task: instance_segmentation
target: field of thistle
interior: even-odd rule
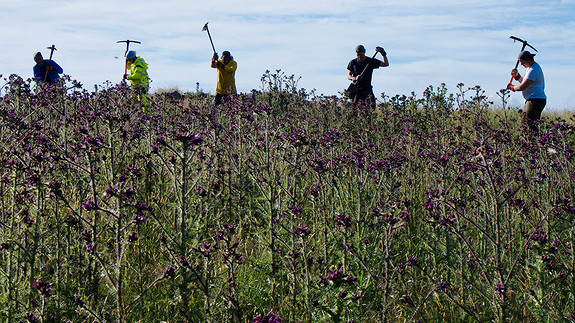
[[[297,87],[297,81],[280,71],[263,74],[261,91],[241,95],[214,109],[211,96],[198,92],[176,97],[169,94],[151,94],[145,114],[126,86],[108,84],[90,92],[67,78],[61,87],[35,88],[14,74],[5,80],[0,107],[0,322],[534,322],[569,322],[575,316],[575,126],[575,117],[552,118],[545,114],[535,135],[521,125],[519,111],[506,105],[509,93],[500,92],[501,103],[488,102],[481,88],[459,85],[454,95],[443,86],[429,88],[421,95],[386,97],[375,110],[334,97],[317,96]]]

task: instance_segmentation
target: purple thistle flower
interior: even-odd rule
[[[411,266],[416,266],[417,264],[417,257],[415,256],[413,257],[407,257],[407,259],[406,266],[410,267]]]
[[[319,192],[321,188],[321,185],[318,184],[313,187],[313,188],[308,191],[309,194],[314,197],[318,197],[319,196]]]
[[[100,143],[101,138],[100,136],[96,137],[90,137],[88,136],[85,140],[87,146],[91,146],[95,148],[99,148],[101,145],[101,141]]]
[[[130,242],[134,242],[138,240],[138,236],[136,231],[132,231],[127,237],[128,241]]]
[[[197,187],[197,191],[199,196],[203,197],[207,196],[207,192],[202,186],[198,185]]]
[[[33,313],[27,312],[25,316],[25,319],[29,321],[27,322],[37,323],[35,322],[40,322],[39,318],[34,315]]]
[[[536,241],[542,244],[546,243],[547,241],[547,235],[542,228],[540,228],[535,230],[531,233],[530,240]]]
[[[174,277],[175,273],[175,267],[171,265],[169,265],[165,271],[164,274],[165,277]]]
[[[290,258],[295,259],[299,257],[302,254],[294,250],[293,250],[289,252],[288,255]]]
[[[185,267],[186,265],[187,267],[189,263],[188,262],[185,256],[183,255],[182,254],[179,258],[181,259],[179,261],[181,265]]]
[[[50,294],[52,290],[51,286],[53,285],[47,281],[35,281],[33,285],[33,287],[37,289],[40,294],[44,296],[50,296]]]
[[[293,230],[293,234],[297,236],[298,237],[302,236],[304,237],[311,234],[312,233],[311,229],[310,229],[303,225],[297,227]]]
[[[166,142],[164,137],[162,136],[160,136],[155,139],[155,143],[159,145],[166,145]]]
[[[496,291],[500,296],[504,294],[505,294],[505,286],[500,282],[498,282],[496,286]]]
[[[301,216],[303,214],[303,210],[302,210],[301,206],[297,205],[293,206],[289,206],[288,209],[292,211],[295,216]]]
[[[231,234],[235,234],[237,226],[236,228],[236,226],[232,224],[224,223],[223,225],[224,229],[225,229]]]
[[[84,240],[88,241],[92,241],[92,231],[90,230],[87,230],[83,231],[80,235]]]
[[[112,196],[116,195],[117,191],[118,190],[111,187],[108,187],[105,191],[106,195],[111,196]]]
[[[283,319],[275,314],[270,310],[269,312],[265,314],[261,314],[255,317],[252,321],[252,323],[279,323],[283,322]]]
[[[146,221],[146,217],[145,216],[143,213],[137,213],[134,218],[135,222],[138,224],[144,223]]]
[[[346,216],[342,214],[338,214],[336,217],[335,222],[341,225],[346,228],[347,228],[351,227],[352,223],[351,217],[350,216]]]
[[[86,251],[88,252],[92,252],[94,250],[95,246],[92,242],[91,242],[87,244],[86,247]]]
[[[90,211],[95,209],[96,207],[95,202],[92,200],[88,200],[87,202],[83,204],[83,208],[87,211]]]
[[[52,193],[56,196],[61,197],[62,195],[61,187],[61,183],[57,180],[54,180],[50,182],[48,186]]]
[[[442,279],[440,281],[436,283],[436,289],[439,290],[445,291],[449,288],[450,284]]]
[[[406,220],[408,220],[410,217],[410,213],[409,213],[406,211],[401,211],[401,217],[405,219]]]
[[[327,278],[320,277],[320,283],[324,283],[331,282],[335,284],[336,285],[340,285],[344,283],[349,284],[353,284],[357,281],[357,277],[352,275],[353,274],[345,274],[343,269],[339,269],[334,271],[327,276]]]
[[[127,197],[131,197],[135,195],[136,193],[134,189],[130,186],[125,189],[123,194]]]
[[[199,145],[203,142],[203,138],[191,133],[176,133],[174,137],[177,141],[184,142],[194,145]]]

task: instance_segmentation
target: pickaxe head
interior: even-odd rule
[[[47,49],[50,49],[50,58],[48,59],[52,60],[53,52],[56,50],[55,45],[51,45],[53,46],[47,47]]]
[[[515,41],[518,41],[522,43],[523,43],[522,51],[524,50],[526,46],[530,47],[532,49],[536,52],[538,51],[532,46],[525,41],[519,38],[514,36],[511,36],[509,37]]]
[[[126,49],[124,57],[125,56],[126,56],[129,50],[129,45],[130,43],[134,43],[141,44],[141,42],[140,41],[132,40],[126,40],[122,41],[117,41],[117,43],[126,43]]]
[[[216,53],[215,47],[214,47],[213,43],[208,27],[208,22],[205,22],[207,23],[203,26],[202,31],[207,31],[210,41],[212,48],[214,53]]]

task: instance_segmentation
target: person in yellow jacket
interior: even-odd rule
[[[217,105],[222,103],[222,98],[227,96],[236,94],[235,77],[235,72],[237,68],[237,63],[233,59],[229,51],[224,51],[222,54],[222,59],[218,61],[218,57],[217,53],[214,53],[211,63],[211,67],[217,69],[218,73],[217,79],[216,94],[214,104]]]
[[[126,63],[127,67],[130,71],[130,75],[126,74],[125,73],[124,78],[130,81],[133,90],[136,94],[138,99],[142,104],[142,108],[145,113],[147,102],[147,95],[149,87],[148,65],[142,57],[137,56],[135,51],[129,51],[126,57]]]

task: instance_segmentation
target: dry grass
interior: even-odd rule
[[[548,111],[544,110],[542,114],[543,117],[546,117],[551,120],[560,119],[564,120],[570,124],[575,124],[575,111],[562,110],[560,111]]]

